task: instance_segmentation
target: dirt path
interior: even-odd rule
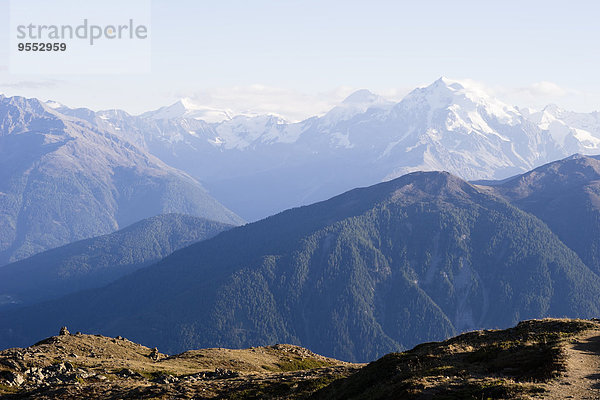
[[[567,346],[567,365],[566,372],[557,380],[547,385],[548,392],[541,397],[545,399],[585,399],[589,400],[596,399],[600,400],[600,330],[595,330],[586,332],[586,333]]]

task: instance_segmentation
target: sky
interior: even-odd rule
[[[399,100],[412,89],[429,84],[441,76],[472,80],[486,87],[489,93],[512,105],[540,108],[549,102],[574,111],[588,112],[600,109],[600,25],[596,22],[600,11],[600,2],[573,0],[569,1],[535,0],[472,1],[310,0],[218,0],[144,0],[150,15],[150,67],[123,73],[47,73],[43,62],[34,72],[11,68],[11,5],[9,0],[0,0],[0,38],[0,93],[56,100],[69,106],[96,109],[120,108],[134,114],[164,106],[186,97],[198,104],[240,112],[272,112],[294,120],[325,112],[355,90],[365,88],[394,100]],[[12,0],[33,9],[55,3],[55,12],[65,17],[79,18],[74,9],[57,0]],[[103,13],[119,18],[125,17],[119,9],[107,7]]]

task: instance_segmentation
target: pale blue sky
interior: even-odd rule
[[[552,102],[577,111],[600,110],[600,45],[600,2],[575,0],[567,1],[433,1],[336,1],[312,1],[221,0],[215,1],[153,0],[152,5],[152,72],[148,74],[110,75],[78,75],[8,74],[8,32],[5,28],[0,37],[0,92],[9,95],[23,95],[57,100],[71,106],[87,106],[94,109],[116,107],[135,113],[172,103],[179,97],[191,97],[202,103],[219,107],[229,106],[235,110],[274,111],[296,119],[314,112],[321,112],[355,89],[364,88],[398,99],[411,88],[427,84],[442,76],[459,79],[467,78],[483,83],[499,98],[513,104],[538,106]],[[0,26],[8,26],[8,1],[0,0]]]

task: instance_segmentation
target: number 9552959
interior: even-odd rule
[[[26,43],[20,42],[17,46],[19,51],[24,51],[28,52],[31,51],[35,52],[54,51],[65,51],[67,46],[66,47],[66,43]]]

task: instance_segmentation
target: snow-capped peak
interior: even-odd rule
[[[331,125],[343,121],[348,120],[357,115],[366,112],[369,108],[382,109],[388,109],[392,107],[394,103],[365,89],[361,89],[352,93],[347,97],[338,105],[325,114],[321,119],[321,125]]]
[[[448,78],[444,76],[442,76],[439,78],[431,84],[430,83],[429,87],[437,87],[450,88],[456,90],[460,90],[465,89],[465,87],[464,83],[458,80]]]
[[[405,99],[412,99],[417,100],[426,99],[434,109],[444,107],[456,102],[463,103],[467,102],[487,105],[490,103],[495,103],[503,108],[508,106],[489,96],[481,86],[473,82],[467,81],[461,81],[442,77],[426,87],[417,88],[407,95]]]
[[[569,152],[576,150],[586,154],[592,154],[597,153],[600,148],[600,130],[597,118],[592,114],[583,114],[567,111],[554,104],[549,104],[540,111],[530,113],[525,117],[540,128],[547,131],[558,144],[563,147],[572,146],[576,143],[575,148],[569,148]]]
[[[549,104],[539,111],[533,111],[528,113],[524,113],[527,119],[539,125],[543,129],[548,129],[549,125],[554,122],[560,120],[562,112],[564,111],[554,104]]]
[[[229,110],[222,110],[206,106],[198,105],[188,98],[183,98],[169,106],[162,107],[157,110],[142,114],[142,117],[157,119],[190,118],[204,121],[208,123],[216,123],[231,119],[233,113]]]
[[[361,89],[354,92],[347,97],[343,100],[342,104],[372,104],[380,102],[385,101],[382,97],[377,95],[366,89]]]
[[[366,89],[361,89],[354,92],[344,99],[338,107],[352,108],[361,109],[363,112],[372,107],[384,108],[393,104],[392,102],[388,100],[383,97],[373,93]]]
[[[44,103],[49,107],[53,109],[58,109],[66,107],[62,104],[58,102],[51,100],[49,100]]]
[[[196,104],[189,98],[181,98],[176,104],[187,110],[195,110],[202,109],[202,107]]]
[[[555,104],[550,104],[546,106],[545,106],[542,111],[545,113],[558,117],[565,111]]]
[[[447,109],[454,112],[462,118],[468,120],[475,116],[474,114],[486,114],[495,118],[504,123],[511,124],[515,123],[520,114],[516,108],[508,105],[487,94],[485,89],[479,84],[475,82],[450,79],[445,77],[442,77],[437,80],[428,86],[415,89],[406,96],[397,106],[403,109],[426,106],[430,111],[437,110]]]

